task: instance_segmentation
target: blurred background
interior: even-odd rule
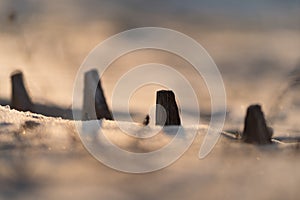
[[[290,75],[297,73],[297,66],[300,67],[300,0],[263,0],[243,1],[227,0],[221,1],[199,0],[166,0],[162,1],[116,0],[107,1],[97,0],[61,0],[57,1],[35,0],[0,0],[0,99],[4,102],[9,100],[11,92],[10,75],[14,70],[19,69],[23,71],[33,101],[46,104],[53,104],[67,108],[71,106],[72,102],[73,83],[75,79],[77,71],[84,59],[95,46],[112,35],[133,28],[151,26],[165,27],[176,30],[188,35],[200,43],[209,53],[217,65],[223,77],[227,94],[228,108],[227,122],[233,127],[240,127],[244,116],[246,107],[251,103],[261,103],[265,111],[273,119],[277,118],[288,123],[298,123],[288,115],[299,107],[296,91],[291,84],[295,77]],[[157,62],[170,65],[179,70],[191,80],[194,87],[199,91],[198,96],[203,112],[210,112],[210,98],[201,77],[195,77],[191,66],[183,60],[168,53],[151,50],[147,50],[128,54],[116,60],[103,76],[103,85],[109,104],[113,86],[121,75],[129,69],[137,65],[150,62]],[[130,107],[132,111],[145,115],[150,107],[155,101],[155,90],[158,88],[149,86],[137,91],[133,96]]]
[[[300,101],[299,89],[300,81],[300,0],[255,0],[249,1],[227,0],[218,1],[204,0],[73,0],[0,0],[0,105],[10,104],[11,89],[10,76],[12,72],[18,69],[23,71],[27,87],[34,102],[45,105],[55,105],[61,108],[70,108],[72,104],[73,85],[78,70],[84,59],[94,47],[114,34],[133,28],[155,26],[173,29],[192,37],[204,47],[218,66],[223,78],[227,95],[227,113],[225,129],[243,131],[243,122],[247,106],[254,103],[261,103],[269,123],[275,130],[274,136],[294,137],[300,135],[299,123]],[[197,199],[201,197],[205,199],[295,199],[299,198],[299,145],[294,149],[278,145],[259,147],[231,141],[223,137],[210,156],[203,160],[198,160],[199,144],[204,138],[203,131],[199,133],[196,142],[183,157],[169,167],[154,173],[135,175],[117,172],[101,164],[83,149],[80,142],[76,141],[77,133],[72,122],[27,115],[1,108],[0,141],[0,199],[185,199]],[[157,62],[171,66],[180,72],[190,81],[197,94],[203,119],[208,123],[210,115],[210,99],[206,86],[202,79],[185,60],[169,53],[153,50],[144,50],[130,53],[116,60],[103,75],[102,84],[110,107],[113,87],[120,77],[130,69],[141,64]],[[155,102],[155,91],[160,88],[156,85],[149,85],[136,91],[130,101],[130,111],[137,114],[136,121],[141,121]],[[135,148],[143,147],[143,143],[123,139],[122,134],[114,134],[123,144]],[[166,141],[160,140],[149,144],[155,146]]]

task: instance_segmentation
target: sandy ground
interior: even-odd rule
[[[198,158],[199,147],[203,140],[206,130],[198,131],[198,135],[191,147],[182,157],[169,167],[155,172],[137,175],[122,173],[105,166],[93,158],[83,147],[78,138],[73,121],[50,118],[35,114],[18,112],[4,107],[0,107],[0,167],[1,199],[80,199],[84,198],[93,199],[178,199],[186,198],[191,199],[203,198],[208,199],[287,199],[297,199],[299,195],[298,185],[300,178],[298,171],[300,164],[299,155],[299,145],[285,144],[276,144],[260,147],[247,144],[222,136],[212,152],[203,161]],[[130,150],[138,151],[143,145]],[[113,134],[123,134],[120,130]],[[124,140],[115,140],[120,142],[124,144]],[[130,144],[129,139],[125,146]]]
[[[174,29],[188,35],[200,43],[209,53],[217,65],[223,78],[227,96],[227,115],[224,130],[243,130],[243,122],[247,106],[254,103],[261,103],[269,125],[274,128],[274,137],[284,139],[286,144],[279,143],[261,147],[250,145],[222,136],[211,154],[203,160],[199,160],[197,155],[205,134],[205,130],[199,130],[196,140],[188,151],[177,162],[162,170],[147,174],[135,175],[118,172],[105,166],[93,158],[82,146],[73,122],[59,118],[51,118],[36,114],[19,112],[0,106],[0,199],[155,199],[299,199],[300,168],[299,145],[291,143],[288,139],[300,138],[299,119],[300,36],[299,15],[300,6],[298,1],[254,1],[243,3],[236,1],[213,2],[204,0],[198,1],[175,1],[167,0],[163,3],[155,1],[98,1],[94,0],[82,1],[73,1],[65,0],[58,3],[47,1],[24,0],[20,1],[0,0],[0,104],[4,106],[10,103],[11,88],[10,75],[15,69],[23,70],[27,87],[34,102],[45,106],[67,110],[71,108],[74,82],[79,67],[87,55],[96,45],[112,35],[131,28],[146,26],[156,26]],[[119,78],[126,72],[135,66],[150,62],[155,62],[170,65],[187,77],[196,90],[202,114],[202,124],[208,124],[210,113],[210,97],[204,82],[183,59],[167,53],[150,50],[127,54],[116,60],[104,74],[102,78],[103,87],[110,107],[113,88]],[[130,101],[130,112],[137,114],[136,121],[141,121],[155,101],[155,92],[158,86],[148,86],[138,90]],[[130,140],[119,144],[131,148]],[[141,151],[142,146],[133,150]],[[48,111],[42,113],[47,115]]]

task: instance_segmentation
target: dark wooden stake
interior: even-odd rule
[[[23,78],[23,75],[21,71],[16,71],[12,73],[11,77],[12,89],[11,104],[12,108],[21,111],[32,111],[33,105],[33,104],[26,90]]]
[[[243,141],[248,142],[246,143],[265,144],[270,144],[273,133],[273,130],[269,127],[267,127],[265,118],[260,105],[252,105],[248,107],[245,120],[245,124],[243,133],[242,137]]]
[[[99,76],[97,70],[91,70],[85,73],[84,82],[84,100],[82,114],[82,119],[85,120],[105,119],[113,120],[112,114],[111,113],[107,105],[106,101]]]
[[[148,115],[146,115],[145,119],[143,121],[143,125],[146,126],[149,124],[150,120],[150,116]]]
[[[173,91],[161,90],[157,92],[156,104],[159,104],[160,106],[157,106],[156,109],[156,125],[166,126],[171,125],[181,125],[181,122],[178,109]],[[161,105],[165,110],[161,109]]]

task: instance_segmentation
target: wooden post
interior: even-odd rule
[[[171,125],[181,125],[181,122],[178,109],[173,91],[161,90],[157,92],[156,104],[160,105],[161,106],[156,106],[156,125],[166,126]],[[162,109],[163,107],[165,110],[165,111]]]
[[[252,105],[248,107],[246,116],[245,120],[245,124],[242,138],[245,142],[249,143],[262,144],[270,144],[273,132],[271,128],[267,127],[265,118],[260,105]]]
[[[85,120],[92,120],[105,118],[106,119],[113,120],[112,114],[111,113],[108,108],[104,94],[99,76],[97,70],[91,70],[85,73],[84,82],[84,98],[82,114],[82,119]]]
[[[11,77],[12,89],[11,104],[12,108],[21,111],[32,111],[33,105],[33,104],[26,90],[23,78],[23,75],[21,71],[16,71],[12,73]]]
[[[145,119],[143,121],[143,125],[146,126],[149,124],[150,120],[150,116],[148,115],[146,115]]]

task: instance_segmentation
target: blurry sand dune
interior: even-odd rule
[[[299,147],[276,144],[259,147],[238,142],[227,137],[221,137],[211,154],[203,160],[197,159],[198,152],[205,135],[205,128],[201,129],[191,148],[177,161],[169,167],[156,172],[138,175],[121,173],[107,167],[95,160],[81,145],[73,121],[51,118],[27,112],[24,113],[0,107],[0,198],[7,199],[31,199],[37,197],[49,200],[70,198],[74,199],[91,198],[136,199],[176,199],[180,198],[197,199],[201,198],[212,199],[220,198],[231,199],[283,199],[294,199],[299,195],[298,184],[300,177],[296,170],[300,167],[299,154]],[[104,127],[106,132],[113,141],[132,150],[148,151],[158,147],[168,140],[159,141],[154,139],[137,143],[115,129],[117,127],[114,122],[104,121]]]
[[[300,110],[299,87],[289,87],[293,75],[299,74],[299,67],[293,70],[300,62],[300,4],[298,0],[275,1],[271,0],[238,1],[180,0],[153,1],[93,0],[63,0],[59,1],[15,0],[0,0],[0,105],[10,105],[11,88],[9,78],[12,71],[19,69],[24,72],[35,108],[35,112],[40,114],[18,112],[0,106],[0,199],[109,199],[196,199],[267,199],[299,199],[300,166],[299,153],[299,114]],[[223,77],[227,95],[227,115],[224,129],[236,133],[242,131],[246,107],[253,103],[261,103],[266,111],[266,118],[274,129],[274,139],[279,140],[274,144],[260,147],[242,143],[232,139],[232,135],[223,135],[210,155],[202,160],[198,160],[198,153],[206,132],[202,130],[189,150],[177,161],[165,169],[152,173],[137,175],[121,173],[104,166],[91,156],[82,146],[73,123],[71,110],[73,86],[77,71],[83,60],[94,47],[112,35],[128,29],[147,26],[156,26],[174,29],[190,36],[202,45],[215,61]],[[207,123],[211,117],[209,93],[201,77],[196,76],[190,65],[177,57],[159,52],[149,51],[127,55],[116,60],[103,76],[103,86],[106,93],[109,107],[114,86],[119,77],[134,66],[149,62],[156,62],[168,64],[187,76],[198,93],[203,122]],[[133,98],[129,108],[137,122],[141,122],[154,102],[153,88],[142,88]],[[107,134],[122,147],[139,152],[148,151],[160,146],[169,139],[137,142],[117,131],[113,132],[107,127]],[[196,115],[191,107],[190,116]]]

